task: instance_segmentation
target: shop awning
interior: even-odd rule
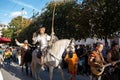
[[[0,43],[6,43],[11,42],[11,39],[9,38],[0,38]]]

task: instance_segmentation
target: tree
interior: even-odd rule
[[[51,31],[52,21],[52,15],[55,4],[56,4],[55,15],[54,15],[55,17],[54,22],[55,20],[54,25],[54,27],[56,35],[60,38],[70,38],[76,36],[76,29],[75,27],[77,26],[76,21],[77,18],[79,18],[80,12],[80,7],[77,3],[76,1],[71,1],[73,2],[69,1],[71,2],[65,2],[67,3],[61,2],[52,2],[49,4],[48,5],[45,9],[45,11],[41,14],[42,15],[38,17],[37,23],[40,23],[38,24],[43,25],[47,27],[47,31],[50,35]]]
[[[59,2],[52,2],[46,5],[47,6],[43,9],[43,13],[41,13],[41,15],[34,19],[34,20],[30,26],[24,29],[19,36],[21,36],[22,39],[28,38],[30,41],[30,37],[31,39],[32,37],[33,36],[28,34],[31,33],[31,34],[35,32],[39,29],[39,27],[43,26],[47,27],[47,31],[45,31],[49,34],[51,34],[51,29],[52,23],[53,11],[56,3],[56,6],[54,18],[54,27],[56,35],[60,38],[69,38],[73,37],[77,39],[92,37],[97,36],[95,37],[102,38],[106,38],[110,36],[117,31],[120,30],[119,21],[120,23],[119,19],[120,15],[119,11],[120,5],[118,0],[98,0],[92,0],[89,2],[84,2],[83,4],[79,4],[78,5],[77,0],[73,1],[63,3],[65,2],[63,2],[57,1]],[[29,35],[25,35],[26,34],[27,34]]]
[[[9,26],[16,26],[14,27],[10,27],[6,29],[3,29],[2,32],[4,37],[12,38],[11,39],[13,43],[14,39],[14,38],[19,37],[20,33],[21,34],[20,32],[24,30],[26,27],[30,25],[31,21],[28,19],[20,17],[22,16],[18,16],[18,17],[12,19],[10,23],[9,22]],[[22,20],[23,19],[23,22]],[[21,23],[21,21],[22,21],[22,22]]]
[[[10,35],[14,33],[14,32],[13,28],[6,28],[8,29],[4,28],[2,29],[2,33],[3,35],[1,36],[8,38],[12,38],[12,35]]]
[[[119,26],[120,20],[120,14],[119,16],[120,12],[120,1],[118,0],[108,0],[110,1],[106,0],[90,0],[92,1],[87,0],[89,1],[82,4],[84,5],[83,8],[83,12],[85,12],[85,14],[81,14],[83,15],[80,17],[84,17],[86,20],[87,22],[85,23],[89,25],[87,26],[90,26],[91,32],[91,34],[89,35],[96,36],[99,38],[105,38],[105,41],[107,41],[106,39],[116,32],[120,30],[120,24]],[[89,14],[87,13],[91,14],[88,16],[83,16],[85,15]],[[88,18],[90,19],[87,19]]]

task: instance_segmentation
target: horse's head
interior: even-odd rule
[[[72,39],[71,40],[67,48],[66,47],[66,52],[69,54],[71,54],[75,52],[75,41],[76,40]]]

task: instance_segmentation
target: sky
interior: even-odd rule
[[[33,8],[34,10],[35,15],[36,13],[39,12],[41,13],[43,8],[47,5],[46,4],[50,2],[52,0],[0,0],[0,23],[3,24],[7,24],[14,18],[18,16],[22,16],[26,18],[28,18],[32,17],[33,13]]]
[[[35,14],[39,12],[40,14],[43,10],[42,9],[47,5],[45,4],[50,3],[50,1],[54,1],[52,0],[0,0],[0,24],[6,24],[6,25],[14,18],[18,16],[22,16],[26,18],[31,18],[33,15],[33,10],[34,8],[34,12]],[[77,1],[81,2],[84,0],[79,0]],[[57,0],[54,0],[55,1]]]

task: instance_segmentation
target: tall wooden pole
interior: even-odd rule
[[[55,13],[56,3],[54,1],[55,5],[53,11],[52,22],[52,30],[51,34],[55,34],[54,31],[54,19]]]

